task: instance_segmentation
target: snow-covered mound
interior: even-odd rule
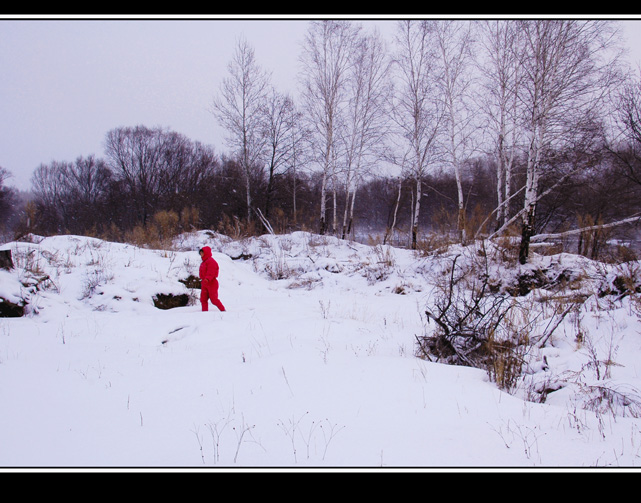
[[[416,339],[436,329],[423,314],[456,255],[461,265],[499,251],[468,246],[429,256],[381,245],[371,246],[305,233],[237,240],[206,231],[179,236],[171,250],[154,250],[78,236],[57,236],[1,245],[12,252],[15,270],[0,272],[0,296],[26,304],[23,318],[0,318],[0,466],[23,467],[169,466],[208,467],[236,466],[423,467],[636,466],[641,463],[641,421],[638,417],[640,336],[639,303],[633,286],[637,264],[607,266],[569,255],[539,257],[523,268],[492,260],[485,271],[492,290],[532,304],[532,335],[550,325],[563,298],[581,299],[580,308],[563,318],[545,344],[532,350],[518,388],[510,394],[499,389],[485,370],[430,361],[416,357]],[[186,280],[199,272],[198,248],[209,244],[220,267],[220,297],[228,311],[201,313],[197,290]],[[162,295],[187,296],[187,306],[158,309],[154,300]]]

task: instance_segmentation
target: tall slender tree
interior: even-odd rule
[[[520,54],[519,63],[524,74],[520,97],[525,107],[525,124],[527,139],[525,194],[519,262],[523,264],[528,260],[530,240],[535,231],[535,216],[537,203],[539,199],[539,183],[542,172],[546,165],[545,153],[572,141],[575,131],[581,133],[583,129],[574,127],[585,121],[615,82],[619,75],[614,69],[616,65],[616,53],[609,52],[616,40],[613,36],[616,27],[609,21],[559,20],[519,20],[517,26],[523,37],[523,50]]]
[[[482,78],[480,90],[482,94],[481,109],[486,120],[488,134],[485,139],[488,143],[487,150],[496,163],[496,184],[497,204],[495,221],[496,225],[495,229],[506,224],[511,215],[511,201],[513,194],[513,171],[519,149],[519,123],[520,119],[519,108],[521,104],[519,88],[522,75],[518,58],[520,33],[516,23],[508,20],[487,20],[480,23],[480,45],[484,55],[480,65]]]
[[[226,145],[232,149],[243,172],[245,188],[245,198],[248,222],[252,220],[252,180],[256,177],[256,173],[262,170],[265,151],[265,140],[262,113],[269,88],[270,75],[257,64],[254,50],[245,39],[239,39],[234,55],[228,66],[229,75],[223,79],[220,90],[220,95],[213,100],[213,111],[219,123],[226,131]]]
[[[460,21],[444,20],[435,22],[435,35],[440,66],[437,82],[443,104],[443,148],[446,156],[444,160],[451,166],[454,172],[457,190],[457,228],[461,242],[466,243],[466,220],[462,176],[462,165],[472,154],[474,150],[475,118],[476,114],[472,107],[471,90],[473,82],[471,68],[473,44],[472,25],[470,21]]]
[[[397,141],[398,152],[394,161],[406,171],[408,177],[414,181],[415,185],[412,220],[411,247],[416,250],[418,243],[418,233],[423,181],[439,155],[438,138],[441,128],[443,111],[435,88],[437,64],[433,20],[399,20],[396,36],[397,51],[394,59],[396,72],[399,84],[393,98],[392,116],[397,132],[394,136]]]
[[[337,168],[339,132],[343,119],[341,115],[346,99],[348,72],[351,62],[351,56],[360,28],[349,21],[337,20],[312,21],[306,35],[301,56],[303,81],[302,96],[307,121],[309,125],[311,145],[311,156],[321,169],[321,192],[319,234],[325,234],[327,230],[327,201],[328,185],[335,177]]]
[[[361,36],[355,49],[350,74],[349,96],[346,121],[344,170],[345,200],[342,229],[342,239],[346,238],[352,230],[356,192],[358,185],[365,174],[366,169],[381,159],[387,132],[389,111],[387,107],[390,92],[389,61],[385,52],[385,46],[379,32],[375,31]]]

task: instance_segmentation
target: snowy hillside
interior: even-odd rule
[[[0,467],[459,467],[633,467],[641,464],[641,359],[641,308],[635,294],[623,295],[615,289],[618,267],[635,273],[636,263],[612,267],[568,255],[536,256],[529,268],[565,278],[553,291],[537,288],[517,298],[532,308],[531,338],[550,328],[556,313],[542,309],[544,297],[582,296],[581,310],[563,318],[545,343],[528,353],[523,378],[511,392],[502,391],[484,370],[417,358],[417,339],[437,329],[424,312],[455,253],[464,259],[480,255],[474,246],[425,257],[408,250],[362,244],[302,233],[237,241],[205,231],[180,237],[171,251],[150,250],[78,236],[62,236],[3,244],[0,249],[11,250],[15,269],[0,272],[0,297],[13,303],[26,299],[25,316],[0,320]],[[198,248],[209,244],[220,267],[220,297],[228,312],[201,312],[197,295],[186,280],[199,272]],[[495,265],[487,271],[498,290],[509,289],[516,270]],[[161,294],[188,295],[188,306],[159,310],[153,303]]]

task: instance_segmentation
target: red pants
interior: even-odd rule
[[[225,308],[218,298],[218,282],[215,278],[213,281],[202,281],[201,286],[201,294],[200,299],[202,307],[202,311],[208,311],[208,300],[211,300],[212,304],[216,306],[220,311],[225,311]]]

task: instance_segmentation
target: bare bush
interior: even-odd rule
[[[433,355],[437,360],[452,364],[469,366],[486,369],[490,377],[501,386],[510,387],[515,377],[519,375],[522,364],[519,347],[524,343],[521,332],[513,330],[514,325],[508,322],[508,316],[516,305],[515,299],[505,294],[490,294],[487,274],[478,277],[461,267],[457,267],[458,254],[453,260],[448,276],[438,285],[433,306],[425,310],[428,322],[432,321],[438,326],[433,334],[417,338],[418,346],[417,355],[431,359]]]
[[[485,370],[491,380],[506,391],[512,391],[520,379],[526,359],[533,348],[546,342],[565,316],[570,312],[569,308],[554,314],[547,326],[542,329],[537,324],[541,315],[541,310],[532,311],[534,300],[510,294],[510,290],[496,288],[489,272],[489,260],[486,248],[478,248],[471,260],[469,256],[459,265],[460,254],[454,257],[451,265],[444,270],[435,288],[433,299],[425,311],[427,323],[435,322],[436,327],[432,332],[417,338],[416,355],[422,358],[439,361],[449,364],[469,366]]]

